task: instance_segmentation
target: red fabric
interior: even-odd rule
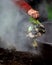
[[[19,6],[25,10],[27,13],[30,8],[31,10],[31,6],[23,0],[14,0],[15,4]]]

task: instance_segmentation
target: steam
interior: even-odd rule
[[[3,47],[3,48],[8,48],[9,50],[10,48],[15,48],[17,51],[30,51],[30,52],[36,52],[37,53],[33,47],[33,48],[31,43],[32,43],[32,40],[26,37],[26,32],[27,32],[27,29],[30,25],[33,25],[31,23],[29,23],[29,16],[25,13],[21,9],[15,6],[15,4],[12,2],[12,0],[0,0],[0,38],[1,38],[1,43],[0,43],[0,47]],[[39,50],[38,51],[39,51]],[[39,52],[38,53],[39,53]]]

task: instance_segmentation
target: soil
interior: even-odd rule
[[[12,50],[8,51],[10,50],[6,49],[0,48],[0,65],[33,65],[35,63],[36,64],[40,63],[38,64],[43,64],[43,58],[42,60],[41,56],[35,55],[27,52],[23,52]]]
[[[42,65],[48,65],[49,64],[52,65],[52,50],[52,46],[48,45],[44,44],[46,45],[43,45],[42,49],[42,53],[41,51],[42,55],[33,54],[28,52],[23,52],[17,51],[14,49],[9,50],[7,49],[0,48],[0,65],[39,65],[37,64]],[[51,63],[51,64],[50,64],[50,63]]]

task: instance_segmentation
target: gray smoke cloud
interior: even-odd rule
[[[27,28],[31,25],[32,25],[29,21],[29,16],[19,8],[15,6],[15,4],[11,1],[13,0],[0,0],[0,36],[1,40],[0,47],[5,48],[9,48],[7,49],[14,48],[18,51],[27,51],[32,52],[39,53],[39,49],[40,51],[39,47],[38,50],[35,50],[32,46],[32,44],[31,44],[33,40],[29,38],[26,37],[27,32]]]

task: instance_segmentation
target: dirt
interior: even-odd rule
[[[10,51],[6,49],[0,48],[0,65],[33,65],[33,63],[38,64],[36,63],[42,64],[44,63],[42,63],[43,61],[43,60],[40,56],[36,55],[26,52],[22,52],[18,51],[18,52],[14,50],[10,50]]]
[[[52,50],[52,46],[48,45],[46,45],[46,44],[42,46],[42,53],[41,51],[42,55],[32,54],[34,53],[25,52],[21,51],[23,52],[17,51],[14,49],[11,50],[0,48],[0,65],[39,65],[37,64],[42,65],[48,65],[49,62],[50,65],[52,65]],[[51,64],[50,64],[50,63],[51,63]]]

